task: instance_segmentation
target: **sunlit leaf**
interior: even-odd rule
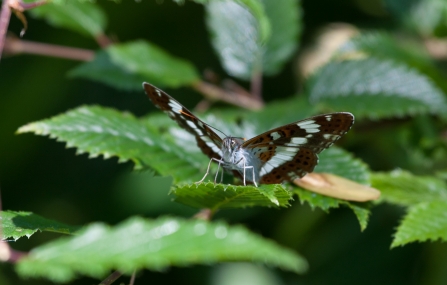
[[[289,206],[289,201],[291,200],[292,194],[280,185],[261,185],[260,187],[248,186],[240,186],[217,184],[211,182],[206,183],[196,184],[176,185],[172,192],[176,195],[175,201],[197,208],[208,208],[214,211],[223,208],[242,208],[256,206],[279,207],[285,207]]]
[[[112,270],[117,270],[129,274],[138,269],[161,270],[174,266],[190,266],[196,264],[211,264],[219,262],[238,261],[258,262],[298,273],[304,272],[307,268],[307,263],[302,257],[290,250],[284,248],[271,241],[250,232],[241,226],[230,226],[221,222],[207,222],[200,220],[188,220],[172,218],[160,218],[156,220],[147,220],[140,218],[132,218],[114,227],[110,227],[100,223],[90,225],[75,237],[67,238],[62,238],[32,250],[29,255],[18,263],[17,268],[19,274],[25,277],[44,277],[56,282],[67,282],[79,275],[85,275],[100,278]]]
[[[440,240],[447,241],[447,200],[440,200],[427,202],[423,202],[409,208],[407,214],[401,222],[394,237],[391,247],[397,247],[415,241],[424,242],[429,240],[434,241]]]
[[[16,240],[24,236],[29,237],[38,231],[54,232],[58,233],[67,234],[73,234],[79,227],[70,226],[62,223],[47,219],[32,213],[28,212],[2,211],[0,214],[2,222],[1,225],[2,226],[1,231],[3,240],[8,239]]]
[[[253,73],[261,69],[262,51],[260,47],[261,43],[258,27],[258,23],[247,7],[234,1],[222,0],[215,0],[206,5],[207,19],[207,24],[211,34],[211,38],[213,46],[217,53],[223,66],[230,75],[247,80],[251,77]]]
[[[445,96],[440,89],[433,84],[426,76],[411,68],[391,61],[374,58],[337,62],[332,62],[323,67],[311,79],[308,86],[310,100],[321,107],[352,112],[357,118],[366,117],[378,119],[379,118],[400,117],[404,116],[430,113],[444,115],[447,108]]]

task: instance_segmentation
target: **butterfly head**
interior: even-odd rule
[[[226,137],[223,139],[222,146],[222,153],[223,157],[222,157],[224,161],[230,161],[232,156],[232,154],[234,154],[236,150],[240,148],[240,147],[244,141],[244,139],[243,138],[231,137]]]

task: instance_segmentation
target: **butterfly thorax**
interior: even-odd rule
[[[242,147],[241,147],[244,142],[244,138],[229,137],[225,137],[223,140],[221,149],[222,153],[222,165],[225,169],[230,170],[235,170],[239,172],[243,178],[244,174],[244,168],[245,170],[245,176],[247,181],[259,181],[259,174],[260,163],[259,159],[256,159],[251,155]]]

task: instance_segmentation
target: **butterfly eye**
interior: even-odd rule
[[[231,146],[234,147],[236,142],[234,141],[236,140],[231,140]]]

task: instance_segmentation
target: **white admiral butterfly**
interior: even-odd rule
[[[210,165],[213,160],[225,169],[231,171],[236,175],[242,178],[245,186],[247,180],[257,185],[259,183],[270,184],[293,180],[313,171],[318,162],[318,153],[329,147],[350,129],[354,121],[354,117],[351,113],[339,112],[315,116],[279,127],[266,132],[247,140],[241,138],[228,136],[223,139],[212,130],[210,126],[199,119],[172,97],[154,86],[143,82],[143,86],[151,101],[159,108],[166,113],[183,128],[195,136],[198,145],[202,152],[211,158],[205,177],[200,182],[204,180],[209,171]]]

